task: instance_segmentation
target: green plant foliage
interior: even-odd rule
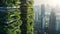
[[[21,0],[21,8],[20,6],[21,10],[21,15],[22,25],[21,26],[22,34],[33,34],[34,29],[33,28],[34,22],[33,17],[34,19],[34,15],[33,4],[33,0]],[[23,29],[24,29],[24,30],[23,31]]]
[[[0,11],[0,16],[1,14],[0,19],[0,30],[1,32],[0,33],[3,34],[33,34],[34,29],[33,28],[34,20],[33,19],[34,15],[33,6],[34,1],[32,0],[3,0],[5,1],[0,0],[1,7],[5,7],[6,11],[5,9],[5,13],[4,11]],[[21,5],[20,3],[21,1]],[[19,10],[19,8],[20,8],[20,9]]]
[[[20,0],[3,0],[5,1],[1,0],[0,1],[2,4],[3,5],[5,5],[1,7],[6,7],[4,9],[5,11],[0,11],[0,16],[1,14],[0,19],[0,32],[1,30],[0,34],[21,34],[21,30],[20,27],[22,23],[23,22],[19,19],[21,18],[20,15],[21,13],[19,9],[17,8],[20,8],[20,2],[19,4]],[[7,10],[5,10],[5,9],[6,9]]]

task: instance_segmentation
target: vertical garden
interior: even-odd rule
[[[22,34],[33,34],[34,29],[33,28],[33,22],[34,24],[33,18],[34,14],[33,9],[33,0],[21,0],[21,8],[20,6],[21,12],[21,17],[22,23],[21,28]]]
[[[0,0],[0,34],[20,34],[21,32],[20,27],[22,23],[23,22],[19,19],[21,18],[20,15],[21,13],[19,9],[20,7],[20,2],[19,4],[20,0]]]
[[[33,5],[33,0],[0,0],[0,34],[33,34],[34,30],[33,28],[34,20],[33,21],[34,16]]]

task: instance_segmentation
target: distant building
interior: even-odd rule
[[[56,22],[57,23],[56,30],[59,31],[60,31],[60,19],[57,19]]]
[[[41,20],[41,16],[40,12],[41,14],[41,10],[40,6],[34,6],[36,7],[35,10],[36,8],[35,13],[35,19],[34,23],[35,21],[34,25],[34,29],[35,33],[33,34],[40,34],[39,30],[40,32],[40,24]]]
[[[52,10],[51,13],[49,23],[49,28],[48,26],[49,30],[49,34],[54,34],[56,29],[56,16],[54,10]]]
[[[45,14],[45,5],[43,4],[41,4],[41,20],[40,25],[41,29],[44,29],[44,25],[45,19],[44,20]]]

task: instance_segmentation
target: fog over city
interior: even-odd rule
[[[46,9],[48,14],[49,10],[49,9],[54,8],[54,11],[58,17],[57,19],[59,19],[59,16],[57,15],[60,15],[60,1],[59,3],[60,0],[35,0],[34,5],[35,6],[40,7],[36,9],[36,10],[42,11],[40,10],[41,6],[40,8],[41,4],[44,4],[46,8],[45,11]],[[50,9],[50,11],[51,11],[51,10]],[[38,12],[39,11],[37,11],[37,12]]]
[[[45,27],[45,22],[50,20],[50,15],[51,15],[51,12],[54,12],[56,17],[56,25],[55,25],[57,31],[60,31],[60,0],[34,0],[34,11],[35,13],[34,13],[35,18],[34,19],[35,19],[35,21],[37,21],[39,25],[40,22],[39,22],[40,20],[39,19],[41,17],[41,12],[42,10],[46,10],[44,11],[45,16],[43,17],[43,27]],[[44,5],[43,9],[41,9],[43,4]],[[37,24],[37,23],[36,24]],[[52,23],[53,24],[53,23]],[[49,25],[49,24],[48,24]],[[37,25],[38,26],[38,25]],[[49,27],[49,26],[48,26]]]

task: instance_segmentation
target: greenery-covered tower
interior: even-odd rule
[[[34,16],[33,18],[34,14],[33,9],[33,0],[21,0],[21,4],[20,8],[21,12],[21,21],[22,19],[21,31],[22,31],[21,34],[33,34],[33,30],[34,32],[33,27],[34,19],[33,21]]]
[[[0,34],[21,34],[20,25],[21,27],[22,21],[20,19],[20,15],[21,13],[19,9],[20,7],[20,0],[0,0]]]

